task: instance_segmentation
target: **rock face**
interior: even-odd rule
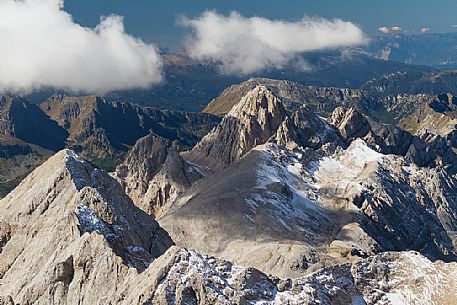
[[[128,153],[124,162],[116,168],[116,175],[122,183],[127,193],[135,203],[139,202],[148,189],[149,183],[152,179],[159,171],[166,159],[171,145],[170,141],[151,133],[151,134],[138,140],[133,147]]]
[[[456,196],[454,189],[457,181],[442,169],[420,168],[398,156],[380,154],[368,148],[362,140],[358,139],[344,152],[338,152],[319,161],[315,174],[320,201],[325,205],[333,205],[346,202],[353,206],[355,210],[347,226],[343,227],[340,234],[347,237],[351,235],[351,221],[355,221],[362,230],[376,242],[370,244],[370,251],[359,249],[367,252],[388,251],[416,250],[433,259],[440,259],[450,261],[456,261],[456,237],[453,232],[455,224]],[[359,244],[365,243],[360,241],[352,241]],[[335,242],[340,245],[340,240]]]
[[[400,125],[407,130],[428,142],[438,143],[442,146],[448,146],[452,148],[454,152],[457,152],[457,98],[449,94],[442,94],[435,98],[421,104],[414,113],[401,121]]]
[[[24,99],[16,97],[0,97],[0,133],[23,141],[28,143],[35,144],[47,149],[56,151],[64,148],[64,142],[68,135],[66,131],[42,112],[40,108]]]
[[[240,158],[257,145],[265,143],[275,132],[286,116],[286,111],[280,100],[265,86],[258,86],[247,93],[238,104],[233,107],[230,111],[223,119],[221,123],[217,126],[195,146],[188,159],[195,160],[201,163],[207,161],[216,167],[223,167]]]
[[[352,265],[343,265],[325,268],[309,276],[288,280],[269,277],[253,268],[243,268],[223,260],[203,256],[197,253],[180,250],[175,255],[175,263],[164,276],[152,299],[152,304],[168,305],[175,304],[237,304],[257,304],[274,305],[289,304],[293,305],[308,304],[342,305],[347,304],[453,304],[457,299],[455,277],[457,273],[457,264],[432,263],[416,252],[394,253],[384,253],[361,261]],[[445,287],[450,289],[437,289],[437,287]]]
[[[156,217],[158,217],[165,213],[178,196],[180,194],[205,175],[206,169],[186,162],[172,146],[171,142],[154,134],[149,135],[140,139],[129,152],[124,162],[116,168],[115,177],[120,181],[126,192],[137,206],[147,213]]]
[[[0,202],[1,243],[0,252],[0,296],[12,296],[16,304],[73,304],[80,303],[91,304],[98,303],[116,292],[122,278],[128,277],[134,268],[140,272],[148,267],[151,262],[166,251],[172,244],[171,240],[152,218],[137,208],[125,194],[119,184],[107,174],[93,167],[78,157],[72,151],[64,150],[51,158],[26,178],[16,189]]]
[[[328,143],[332,143],[333,146],[344,145],[333,128],[327,124],[328,123],[304,107],[302,107],[293,113],[290,117],[286,117],[276,132],[274,138],[270,141],[282,145],[292,150],[298,147],[307,147],[316,150]]]
[[[170,151],[166,159],[159,172],[150,181],[147,190],[137,205],[146,212],[158,218],[166,214],[173,205],[179,198],[186,191],[196,182],[208,174],[208,170],[202,167],[185,161],[177,151]]]
[[[408,160],[420,166],[434,167],[439,166],[446,167],[451,173],[455,173],[457,169],[457,155],[452,149],[452,140],[447,140],[439,135],[431,136],[429,132],[419,133],[414,135],[399,127],[392,125],[379,123],[367,117],[354,108],[346,108],[338,107],[330,116],[328,122],[337,128],[340,135],[344,140],[349,141],[359,138],[363,140],[374,149],[384,154],[394,154],[403,156]]]

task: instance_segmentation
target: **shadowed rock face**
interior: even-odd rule
[[[274,137],[271,141],[284,146],[290,149],[301,147],[307,147],[316,150],[320,148],[324,145],[330,143],[335,146],[344,146],[344,142],[340,140],[336,131],[323,120],[307,109],[303,107],[293,113],[290,117],[286,117],[282,124],[279,127]]]
[[[172,146],[171,142],[157,135],[152,134],[140,139],[129,152],[124,162],[116,168],[115,176],[124,188],[126,192],[137,206],[147,213],[156,217],[158,217],[165,213],[173,201],[177,199],[178,194],[190,187],[193,183],[203,177],[206,171],[204,168],[186,162]]]
[[[39,107],[30,103],[26,100],[20,98],[10,97],[0,97],[0,133],[16,138],[28,143],[35,144],[47,149],[56,151],[65,147],[65,141],[68,135],[67,131],[61,127],[54,121],[41,111]]]
[[[116,175],[122,183],[125,189],[127,194],[131,197],[134,202],[138,202],[147,190],[150,182],[152,179],[159,171],[166,159],[170,148],[171,148],[171,142],[161,137],[151,133],[147,136],[139,139],[133,147],[128,153],[124,162],[116,168]]]

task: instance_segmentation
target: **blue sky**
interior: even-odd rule
[[[366,33],[372,35],[377,33],[377,28],[381,26],[400,26],[409,32],[418,31],[423,27],[429,27],[432,32],[449,32],[457,30],[451,26],[457,23],[457,1],[453,0],[387,0],[381,1],[359,0],[284,0],[280,1],[272,0],[201,0],[65,0],[65,9],[72,14],[78,23],[89,26],[97,24],[101,15],[108,15],[114,13],[125,16],[125,24],[128,32],[147,41],[155,42],[164,47],[178,47],[187,30],[176,26],[176,19],[180,14],[192,17],[200,15],[205,9],[213,9],[225,14],[233,10],[237,11],[246,16],[261,16],[274,19],[298,20],[305,15],[332,18],[342,18],[359,24]]]

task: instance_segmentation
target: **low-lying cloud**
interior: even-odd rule
[[[359,27],[352,23],[338,19],[332,20],[320,18],[310,18],[306,17],[296,22],[290,22],[256,17],[247,18],[234,11],[228,16],[224,16],[212,11],[206,11],[200,17],[193,19],[183,17],[180,21],[181,24],[192,29],[194,34],[187,41],[186,49],[191,58],[202,61],[208,61],[218,63],[223,73],[230,74],[247,74],[270,68],[280,68],[293,60],[297,59],[297,55],[304,52],[333,48],[355,46],[366,42],[367,38]]]
[[[103,17],[98,25],[94,28],[83,27],[76,23],[68,13],[63,10],[63,0],[0,0],[0,89],[15,91],[28,91],[44,87],[48,87],[97,93],[134,88],[146,88],[161,81],[161,59],[155,46],[146,43],[125,33],[122,16]]]
[[[430,32],[430,28],[428,27],[425,27],[421,28],[420,32],[422,33],[426,33]]]
[[[386,34],[392,31],[395,32],[402,31],[403,29],[401,27],[397,26],[388,27],[384,26],[382,26],[378,28],[378,31],[382,33]]]
[[[390,29],[388,27],[384,26],[380,27],[379,26],[378,31],[380,31],[381,33],[385,33],[386,34],[390,32]]]

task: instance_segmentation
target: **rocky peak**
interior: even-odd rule
[[[346,140],[359,137],[364,136],[369,132],[370,126],[365,116],[358,111],[354,108],[350,108],[338,107],[333,112],[328,118],[328,122],[333,125],[337,128],[342,138]]]
[[[409,133],[401,128],[394,125],[379,123],[364,115],[355,108],[348,108],[338,107],[330,116],[328,120],[329,123],[336,127],[341,137],[349,143],[358,138],[362,139],[371,147],[377,151],[384,154],[393,154],[405,156],[408,152],[412,145],[420,145],[414,141],[414,137]]]
[[[216,166],[225,166],[240,158],[256,146],[265,143],[276,131],[287,115],[286,111],[280,99],[275,96],[266,86],[257,86],[246,94],[232,109],[223,119],[221,123],[217,126],[206,136],[200,141],[192,151],[191,158],[196,159],[209,159],[211,163]]]
[[[426,134],[427,133],[441,136],[442,137],[446,137],[451,134],[456,130],[457,122],[457,99],[449,94],[444,94],[423,103],[417,107],[416,111],[409,116],[405,118],[400,122],[400,126],[407,130],[413,134],[418,135]]]
[[[137,208],[123,191],[120,185],[106,173],[86,162],[70,150],[63,150],[52,157],[34,171],[14,190],[0,202],[0,295],[14,295],[14,300],[20,304],[30,303],[47,304],[64,297],[70,303],[78,303],[76,299],[85,298],[84,303],[94,303],[101,295],[93,294],[94,289],[104,295],[110,295],[117,286],[116,278],[128,276],[128,268],[136,268],[138,273],[147,268],[154,259],[164,253],[172,244],[168,234],[148,215]]]
[[[393,154],[403,156],[408,160],[415,163],[420,166],[425,166],[429,167],[442,166],[450,170],[451,174],[455,172],[457,167],[457,156],[453,150],[451,144],[440,136],[430,136],[429,133],[414,135],[400,127],[393,125],[379,123],[363,115],[356,108],[346,108],[338,107],[327,120],[337,128],[342,138],[349,143],[355,139],[360,138],[364,140],[370,147],[383,154]]]
[[[137,204],[141,209],[149,214],[159,218],[166,214],[182,193],[189,189],[194,183],[207,175],[208,171],[203,167],[193,164],[188,163],[182,158],[178,152],[171,150],[159,172],[153,178],[149,183],[147,190]]]
[[[272,142],[282,145],[289,149],[293,149],[297,147],[307,147],[315,150],[320,148],[325,144],[330,143],[334,146],[342,146],[343,143],[340,139],[336,130],[323,119],[319,117],[305,107],[302,107],[293,113],[292,116],[286,118],[279,127]]]
[[[159,171],[166,159],[171,145],[170,141],[152,133],[140,139],[139,139],[128,153],[123,163],[116,168],[116,175],[122,183],[127,193],[136,204],[145,193],[147,191],[149,183],[152,179]]]

